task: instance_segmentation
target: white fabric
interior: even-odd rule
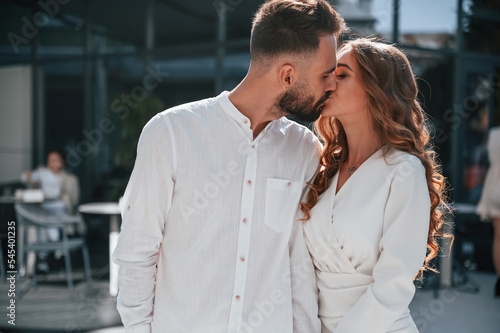
[[[128,332],[149,332],[152,326],[153,332],[320,332],[320,324],[317,313],[317,292],[313,265],[303,239],[302,224],[294,219],[306,182],[312,178],[318,166],[320,145],[314,134],[304,127],[283,118],[270,122],[254,141],[249,120],[232,105],[226,93],[217,97],[179,106],[160,113],[145,126],[138,145],[138,154],[133,172],[123,198],[122,227],[113,260],[120,266],[118,308]]]
[[[481,217],[483,219],[500,218],[500,127],[495,127],[490,130],[487,146],[490,164],[484,183],[484,185],[480,201],[477,208],[477,212]]]
[[[383,159],[383,147],[362,164],[345,183],[335,196],[338,174],[333,177],[330,187],[322,195],[311,211],[311,218],[304,225],[305,240],[315,265],[319,292],[319,310],[323,333],[367,332],[374,333],[399,332],[418,332],[408,311],[408,306],[414,294],[413,279],[422,265],[426,254],[426,243],[429,224],[430,202],[425,175],[425,170],[419,159],[409,154],[393,150]]]

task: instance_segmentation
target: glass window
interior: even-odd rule
[[[469,0],[464,2],[464,46],[465,50],[488,54],[500,54],[500,45],[498,42],[500,39],[500,2],[493,0]]]
[[[31,22],[32,13],[31,8],[11,1],[0,1],[0,22],[2,22],[2,37],[0,40],[0,64],[13,63],[31,62],[32,42],[33,38],[38,34],[38,30]]]
[[[392,33],[393,23],[393,13],[394,15],[393,6],[393,0],[373,0],[372,5],[372,14],[376,21],[374,27],[377,33],[386,36],[390,37]]]
[[[493,108],[495,107],[494,99],[498,92],[498,88],[495,84],[494,71],[480,71],[484,66],[477,64],[477,70],[471,70],[467,72],[466,79],[466,96],[464,100],[464,112],[463,123],[464,127],[463,152],[463,180],[464,192],[461,200],[470,203],[477,204],[480,198],[483,185],[488,164],[488,159],[486,146],[489,129],[492,123]]]
[[[454,35],[456,31],[457,13],[457,0],[422,0],[418,1],[400,0],[399,15],[399,31],[398,42],[402,44],[416,46],[433,49],[453,48],[454,44]],[[375,28],[378,33],[388,40],[392,40],[393,18],[393,0],[374,0],[372,4],[372,12],[377,21]]]
[[[414,50],[406,50],[412,65],[415,74],[418,78],[417,81],[419,89],[419,93],[418,98],[421,103],[424,110],[428,115],[433,133],[433,142],[443,167],[445,176],[449,178],[452,172],[451,157],[451,136],[453,104],[453,86],[452,82],[453,74],[453,66],[454,62],[452,57],[438,54],[434,52],[426,52]]]

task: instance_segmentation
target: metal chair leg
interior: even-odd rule
[[[91,267],[90,262],[88,249],[86,245],[83,245],[82,250],[83,254],[84,266],[86,279],[87,285],[88,287],[92,287]]]
[[[66,274],[68,289],[69,294],[71,299],[74,300],[74,289],[73,284],[72,269],[71,264],[70,253],[69,249],[64,249],[65,264],[66,270]]]

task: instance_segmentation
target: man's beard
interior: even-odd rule
[[[292,116],[298,120],[304,122],[313,122],[318,119],[323,108],[324,103],[329,96],[329,91],[314,104],[314,96],[310,95],[307,95],[308,87],[305,83],[297,84],[297,85],[279,97],[277,105],[283,112]]]

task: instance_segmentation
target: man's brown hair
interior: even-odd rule
[[[254,17],[252,26],[250,46],[251,55],[253,60],[265,60],[283,54],[291,54],[295,55],[311,53],[317,50],[319,46],[319,37],[334,34],[338,35],[344,28],[344,22],[341,16],[324,0],[270,0],[261,5]]]

